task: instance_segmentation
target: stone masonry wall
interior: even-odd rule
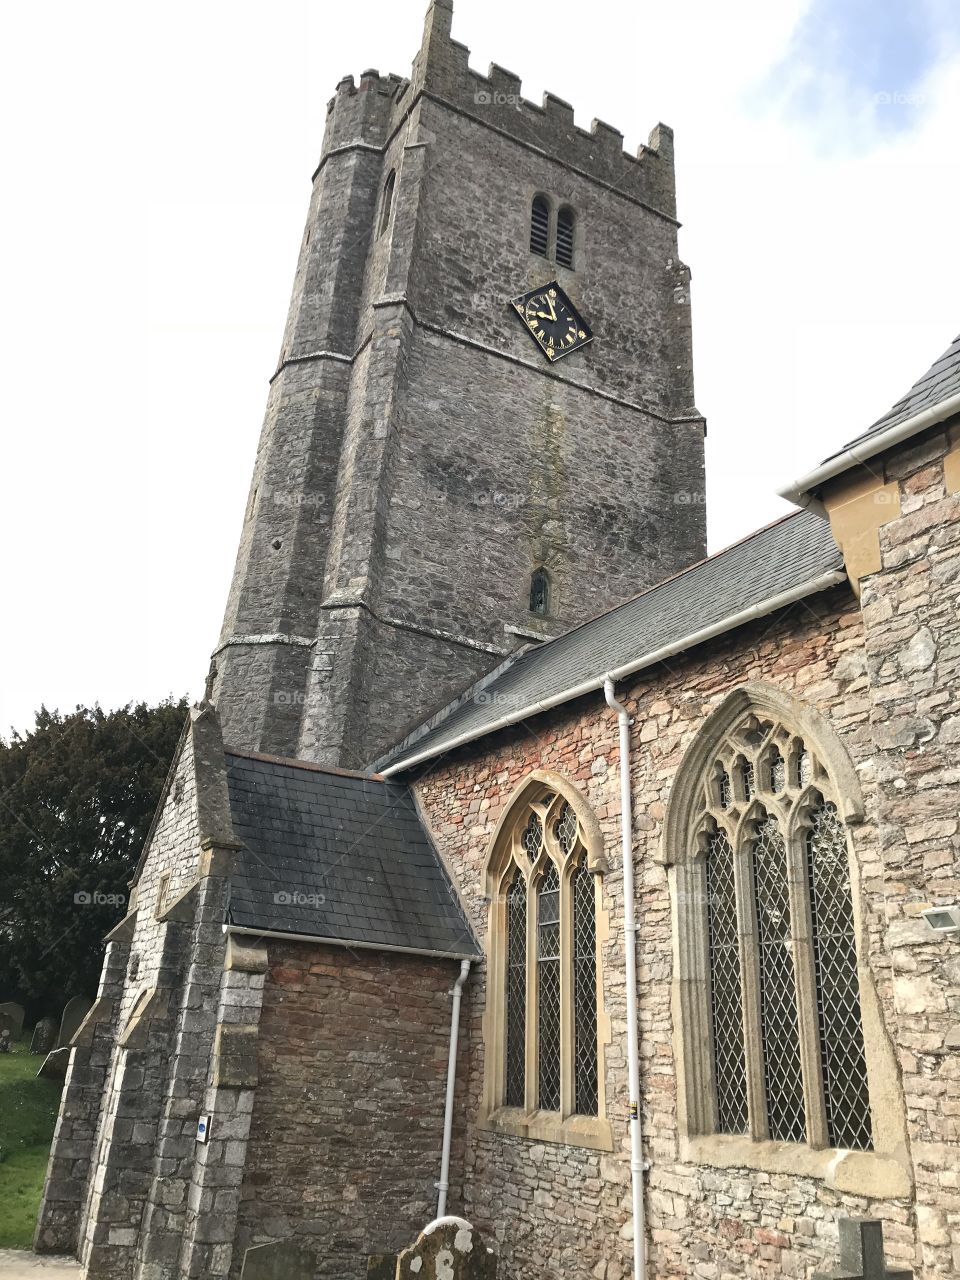
[[[137,1042],[126,1045],[114,1040],[110,1063],[106,1069],[97,1145],[88,1189],[81,1254],[92,1279],[132,1276],[142,1220],[151,1191],[157,1130],[162,1111],[174,1025],[174,1007],[182,978],[190,926],[181,922],[162,922],[155,913],[163,875],[168,874],[165,901],[171,904],[196,878],[199,847],[199,832],[192,733],[188,733],[150,840],[137,884],[137,917],[116,1024],[118,1037],[122,1037],[140,995],[155,986],[160,1000]]]
[[[331,1280],[363,1280],[367,1253],[400,1249],[434,1216],[440,1163],[452,986],[460,967],[451,961],[279,941],[269,943],[269,966],[260,1017],[259,1068],[242,1190],[233,1274],[238,1276],[245,1249],[253,1244],[296,1237],[316,1250],[322,1262],[318,1275]],[[463,1142],[457,1134],[452,1164],[456,1176],[463,1166]],[[460,1204],[460,1191],[456,1180],[449,1194],[452,1209]],[[469,1041],[463,1043],[462,1062],[469,1056]]]
[[[839,1192],[813,1177],[683,1163],[680,1158],[674,1037],[671,1013],[672,939],[667,872],[658,860],[666,802],[680,760],[708,714],[726,694],[746,682],[764,682],[815,707],[836,731],[859,772],[866,808],[866,820],[851,831],[860,877],[859,901],[865,953],[888,1034],[898,1040],[898,1013],[887,945],[888,881],[880,858],[877,771],[862,624],[858,604],[844,585],[636,677],[618,690],[633,714],[632,765],[637,871],[639,1016],[645,1153],[651,1162],[646,1198],[652,1274],[659,1280],[770,1280],[773,1276],[806,1277],[815,1265],[835,1257],[838,1214],[878,1216],[884,1220],[889,1256],[917,1269],[918,1280],[951,1275],[941,1262],[921,1268],[911,1199],[878,1201]],[[621,1280],[630,1272],[629,1170],[616,717],[593,696],[427,766],[416,787],[430,826],[481,939],[488,928],[482,871],[489,841],[507,798],[532,768],[553,770],[578,786],[600,822],[612,868],[603,879],[603,904],[610,913],[610,939],[602,953],[605,1006],[612,1019],[612,1040],[606,1051],[608,1114],[614,1127],[615,1150],[608,1154],[508,1137],[478,1128],[484,1059],[480,1020],[484,1004],[483,975],[472,984],[469,1100],[464,1213],[499,1241],[508,1278],[528,1274],[568,1280]],[[897,1042],[903,1081],[916,1109],[940,1105],[945,1089],[930,1088],[928,1064],[918,1062],[908,1038]],[[942,1145],[928,1154],[942,1183],[956,1178],[956,1153]],[[944,1142],[954,1117],[939,1122]]]
[[[876,771],[888,943],[899,1027],[904,1088],[917,1184],[917,1214],[923,1276],[960,1275],[960,936],[934,937],[918,914],[925,907],[960,903],[960,826],[958,820],[960,717],[960,422],[929,433],[926,439],[873,464],[877,473],[900,486],[900,515],[880,529],[881,570],[863,581],[862,596],[871,697],[871,725],[877,745]]]
[[[624,155],[620,133],[598,121],[589,133],[574,126],[572,108],[551,93],[540,108],[522,99],[519,81],[495,67],[487,79],[470,69],[465,48],[451,38],[451,4],[438,0],[428,10],[424,40],[409,83],[371,71],[342,80],[331,102],[277,370],[273,379],[212,685],[231,746],[352,766],[367,763],[516,646],[508,626],[553,635],[698,559],[705,549],[703,423],[692,401],[689,274],[677,256],[672,133],[660,125],[638,157]],[[509,300],[556,277],[595,329],[594,344],[551,365],[532,344]],[[577,210],[576,261],[572,271],[529,252],[530,206],[537,191]],[[549,618],[529,614],[529,576],[543,563],[554,579]],[[393,205],[384,217],[384,185],[395,174]],[[420,639],[424,672],[409,681]],[[357,624],[360,609],[378,625]]]

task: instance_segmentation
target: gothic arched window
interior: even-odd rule
[[[538,195],[533,198],[531,210],[530,239],[529,245],[531,253],[544,257],[548,256],[550,217],[550,205],[545,197]]]
[[[396,179],[396,170],[391,170],[384,185],[381,198],[380,214],[377,232],[377,238],[381,237],[388,227],[391,215]]]
[[[558,210],[556,232],[556,260],[559,265],[568,268],[572,268],[574,264],[574,242],[575,216],[573,210],[567,205]]]
[[[529,600],[529,609],[531,613],[542,615],[548,615],[550,604],[550,579],[547,570],[542,567],[538,567],[531,576]]]
[[[695,1133],[739,1136],[823,1148],[872,1151],[874,1144],[854,923],[854,906],[846,828],[840,816],[841,789],[815,746],[779,717],[745,708],[716,739],[690,749],[696,763],[681,766],[667,818],[667,861],[676,867],[675,888],[680,906],[678,968],[684,1008],[681,1013],[690,1077],[685,1083],[689,1128]]]
[[[610,1129],[603,1117],[601,1056],[607,1023],[602,1022],[599,947],[603,917],[599,905],[601,860],[597,822],[565,783],[562,790],[534,777],[502,818],[487,866],[491,893],[490,973],[485,1023],[487,1048],[486,1111],[492,1116],[506,1116],[507,1130],[606,1148]]]

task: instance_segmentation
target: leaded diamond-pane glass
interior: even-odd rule
[[[742,1134],[747,1131],[747,1090],[743,1032],[742,987],[732,848],[725,833],[719,832],[712,837],[706,865],[707,881],[712,1025],[718,1112],[718,1133]]]
[[[598,1109],[597,1011],[596,966],[595,890],[591,873],[581,865],[574,873],[572,879],[574,955],[573,959],[574,997],[574,1057],[575,1111],[583,1115],[597,1115]]]
[[[558,1111],[560,1107],[560,961],[559,878],[556,866],[550,862],[537,890],[537,955],[539,1058],[538,1065],[539,1109]]]
[[[749,800],[754,798],[756,790],[755,777],[755,771],[752,762],[746,761],[741,764],[741,771],[742,783],[745,796]]]
[[[812,780],[813,776],[813,759],[810,753],[805,748],[800,751],[797,762],[798,776],[798,782],[800,786],[804,786]]]
[[[543,844],[543,837],[542,820],[536,812],[531,812],[526,826],[521,837],[521,843],[528,856],[533,860],[538,856]]]
[[[725,810],[729,808],[732,796],[730,779],[729,775],[725,769],[721,768],[718,775],[718,786],[720,805]]]
[[[806,838],[822,1067],[829,1143],[834,1147],[868,1150],[873,1146],[857,968],[852,900],[845,832],[834,805],[826,803],[814,812],[812,826]]]
[[[752,859],[757,912],[760,979],[761,1024],[765,1091],[770,1137],[778,1140],[800,1142],[805,1140],[806,1130],[788,885],[785,844],[777,820],[768,816],[759,825],[753,844]]]
[[[512,1106],[523,1106],[525,1101],[526,994],[526,887],[522,875],[517,870],[506,896],[507,949],[506,964],[506,1079],[505,1102]]]
[[[575,847],[578,829],[578,823],[575,811],[569,803],[564,803],[560,815],[554,826],[554,835],[564,855],[569,855]]]
[[[771,789],[775,795],[782,792],[786,785],[786,763],[778,749],[774,748],[770,760]]]

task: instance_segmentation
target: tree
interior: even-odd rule
[[[22,998],[39,1013],[57,1009],[73,994],[95,995],[102,960],[104,936],[125,913],[130,879],[144,842],[186,716],[187,701],[168,699],[153,708],[141,703],[110,712],[84,706],[65,716],[40,708],[33,730],[0,743],[0,999]]]

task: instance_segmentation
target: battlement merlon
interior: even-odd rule
[[[485,76],[469,67],[469,48],[452,39],[453,0],[432,0],[426,15],[423,40],[408,81],[395,75],[381,76],[375,71],[363,72],[358,86],[351,75],[340,82],[329,107],[322,157],[340,147],[364,145],[382,148],[409,108],[423,94],[587,176],[675,220],[676,204],[672,129],[659,123],[634,156],[624,151],[622,132],[595,118],[589,131],[575,126],[573,106],[553,93],[544,92],[540,106],[523,98],[520,77],[493,63]]]

